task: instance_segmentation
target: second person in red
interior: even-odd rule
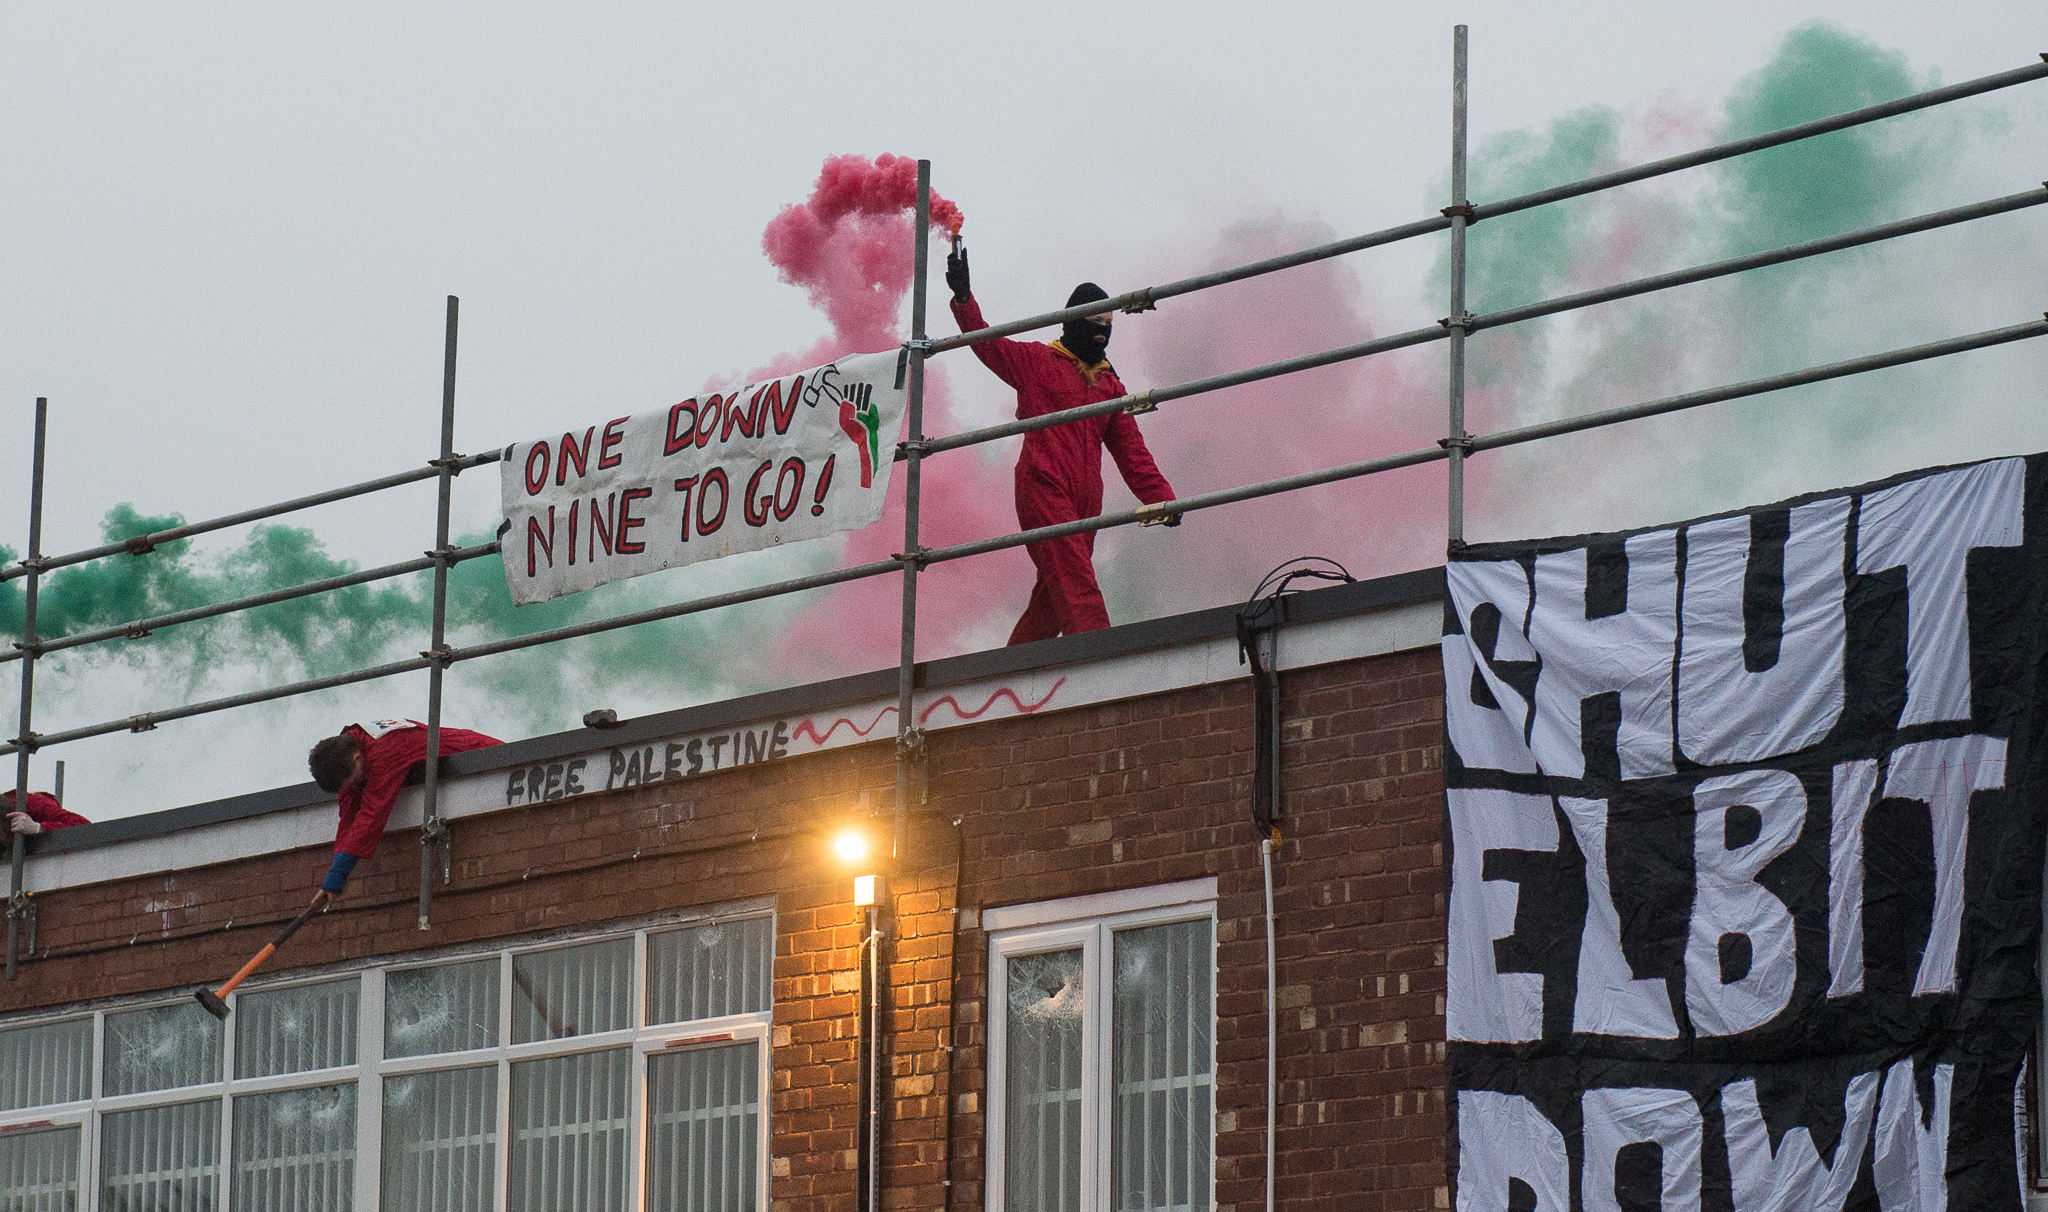
[[[410,720],[379,720],[367,725],[352,724],[317,743],[309,754],[309,766],[316,783],[324,790],[337,794],[338,824],[332,863],[315,900],[330,900],[342,892],[357,861],[373,857],[401,788],[424,766],[429,731],[426,725]],[[446,754],[502,744],[497,739],[469,730],[444,727],[440,730],[441,753]]]
[[[51,831],[89,824],[87,818],[66,810],[54,796],[43,792],[29,792],[25,811],[16,808],[16,791],[11,789],[0,794],[0,837],[10,832],[31,836]]]

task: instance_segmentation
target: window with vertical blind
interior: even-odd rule
[[[1215,880],[1210,879],[984,911],[983,926],[990,936],[988,1180],[989,1208],[1049,1212],[1202,1212],[1213,1207],[1214,937]]]
[[[0,1212],[317,1212],[362,1209],[451,1212],[758,1212],[766,1207],[767,1035],[772,1006],[773,917],[749,911],[454,955],[416,957],[240,990],[224,1026],[189,998],[0,1023]]]

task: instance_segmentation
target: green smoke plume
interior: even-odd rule
[[[145,636],[64,650],[42,659],[38,698],[91,715],[88,722],[267,684],[330,676],[411,656],[428,645],[433,576],[421,572],[157,630]],[[644,695],[666,707],[720,694],[759,689],[760,669],[739,658],[794,608],[775,603],[661,621],[457,665],[450,676],[495,718],[462,723],[523,732],[573,727],[585,706]],[[312,530],[260,524],[237,547],[211,554],[196,551],[191,539],[167,543],[142,556],[123,555],[56,570],[43,579],[38,594],[38,634],[48,639],[345,575],[359,566],[332,556]],[[526,607],[513,607],[498,560],[486,556],[456,565],[450,574],[448,632],[455,646],[573,625],[706,593],[706,578],[667,573]],[[177,515],[149,516],[124,503],[106,514],[101,535],[111,543],[183,524]],[[0,582],[0,639],[20,639],[24,625],[24,582]],[[116,707],[92,689],[100,676],[141,673],[123,684],[148,692],[149,699]],[[425,704],[393,703],[392,714],[420,714]],[[457,546],[481,545],[489,535],[458,538]],[[49,716],[39,708],[38,724],[47,731]]]
[[[1925,297],[1929,286],[1958,276],[1932,249],[1969,236],[1944,232],[1838,253],[1474,336],[1468,359],[1475,431],[1578,414],[1935,339],[1976,327]],[[1475,312],[1846,232],[1984,196],[1957,194],[1951,183],[1975,136],[1995,126],[1996,98],[1905,115],[1476,225],[1468,243],[1468,301]],[[1968,356],[1759,397],[1503,453],[1479,461],[1484,538],[1650,523],[1861,479],[1915,465],[1909,451],[1955,407]],[[1731,141],[1932,88],[1901,55],[1832,25],[1813,23],[1791,30],[1770,60],[1741,82],[1714,112],[1660,128],[1709,130],[1708,142]],[[1597,107],[1482,142],[1471,162],[1472,197],[1484,202],[1612,169],[1625,145],[1629,162],[1690,150],[1701,140],[1657,146],[1659,125]],[[2040,247],[2022,238],[2008,276]],[[1432,293],[1447,282],[1447,263],[1439,258]],[[1597,478],[1573,470],[1605,467]]]

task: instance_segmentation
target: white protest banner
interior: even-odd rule
[[[848,356],[824,366],[724,393],[706,393],[660,409],[509,446],[501,466],[501,495],[509,526],[503,533],[503,561],[514,603],[538,602],[631,576],[868,526],[882,513],[906,393],[897,383],[897,353]]]

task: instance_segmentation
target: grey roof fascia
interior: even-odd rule
[[[885,669],[637,717],[605,729],[582,728],[451,755],[443,759],[444,778],[539,763],[601,747],[619,747],[742,723],[894,696],[898,671]],[[919,689],[935,689],[1062,665],[1070,665],[1233,635],[1240,605],[1228,605],[1122,625],[1101,630],[918,663],[914,676]],[[57,853],[169,834],[187,829],[332,803],[332,796],[308,782],[48,833],[30,840],[30,853]],[[1289,623],[1311,622],[1442,599],[1445,569],[1437,567],[1287,595],[1285,617]]]

